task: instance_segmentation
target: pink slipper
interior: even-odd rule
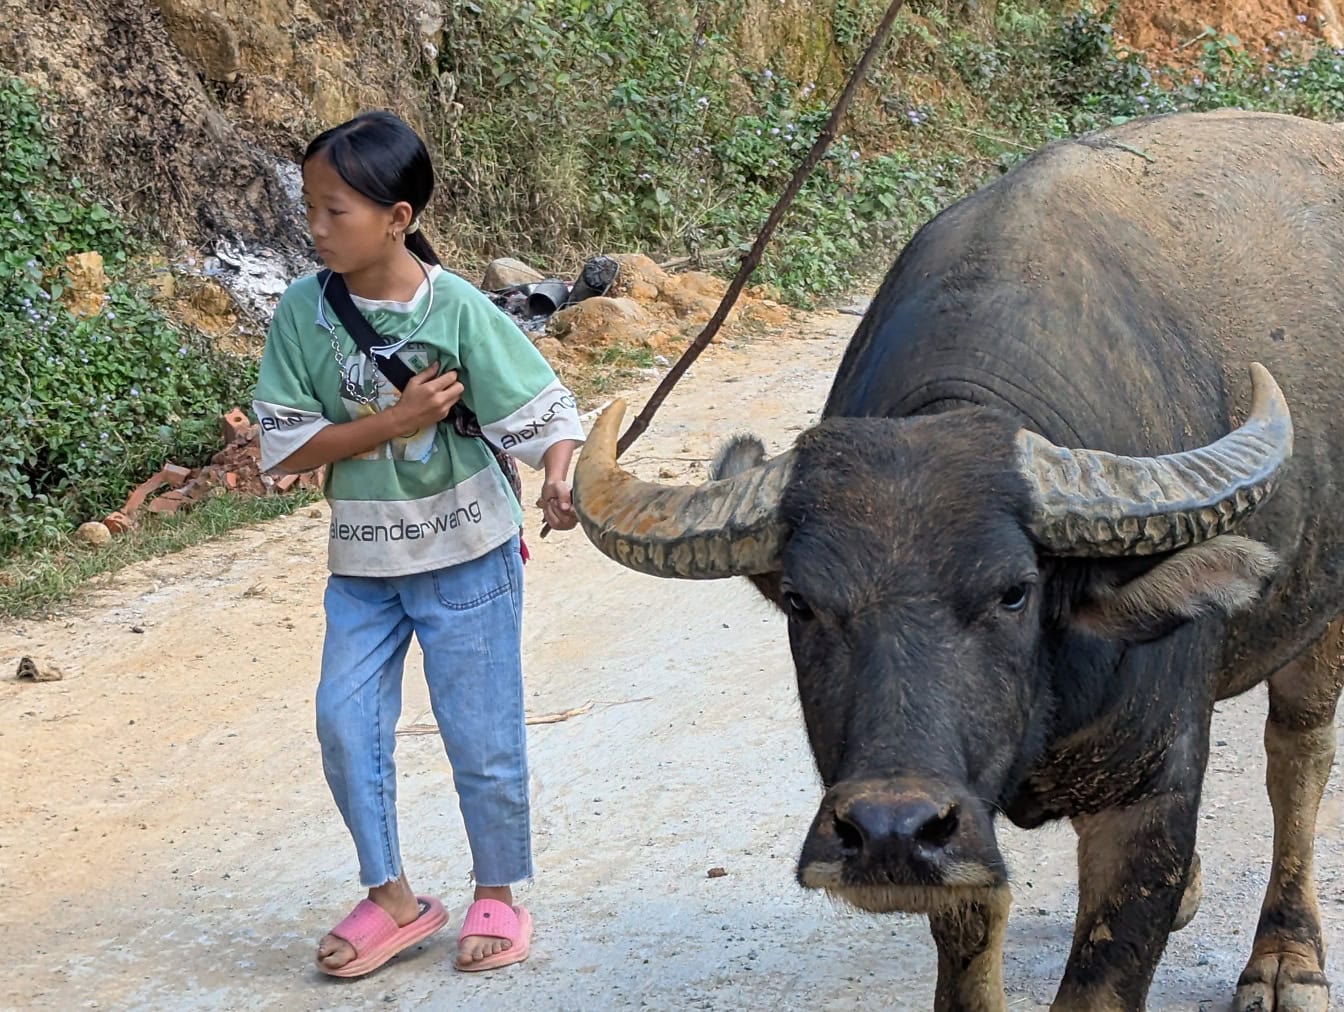
[[[355,977],[371,972],[408,947],[426,938],[441,928],[447,922],[447,914],[440,901],[432,897],[416,896],[420,906],[420,915],[407,925],[399,927],[394,919],[378,905],[367,898],[359,902],[353,909],[330,933],[349,943],[355,951],[355,958],[338,969],[328,969],[317,959],[317,966],[326,974],[338,977]]]
[[[511,942],[510,948],[481,960],[464,965],[455,959],[456,969],[472,972],[493,969],[522,961],[528,957],[532,932],[532,920],[528,911],[520,906],[514,908],[494,899],[481,899],[473,902],[469,908],[458,938],[459,946],[464,937],[475,936],[500,938]]]

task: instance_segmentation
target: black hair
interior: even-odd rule
[[[411,127],[391,112],[377,110],[362,113],[339,125],[322,132],[309,143],[302,159],[304,165],[316,155],[323,154],[347,185],[373,202],[389,208],[403,200],[412,206],[413,220],[418,220],[432,194],[435,182],[432,162],[423,141]],[[421,230],[405,235],[406,247],[424,262],[437,265],[441,262]]]

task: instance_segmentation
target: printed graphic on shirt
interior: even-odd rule
[[[359,351],[348,360],[347,379],[366,396],[373,392],[373,400],[363,403],[350,397],[347,389],[342,389],[341,400],[352,421],[389,409],[399,401],[401,393],[368,358],[363,352]],[[351,459],[368,460],[392,459],[425,463],[436,450],[435,427],[431,425],[398,437]],[[428,367],[431,361],[428,349],[423,344],[411,343],[399,350],[397,355],[415,374]]]

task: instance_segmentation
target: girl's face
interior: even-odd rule
[[[326,156],[319,154],[309,159],[302,169],[303,189],[308,224],[318,255],[328,268],[340,274],[356,273],[390,257],[404,247],[401,237],[411,218],[410,204],[403,202],[388,208],[368,199],[345,183]]]

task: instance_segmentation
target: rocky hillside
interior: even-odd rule
[[[479,167],[448,166],[446,158],[474,159],[499,154],[471,120],[484,108],[506,106],[525,132],[541,140],[549,130],[589,128],[586,122],[564,122],[566,89],[527,75],[577,63],[565,48],[592,48],[592,37],[565,17],[590,5],[556,2],[521,4],[437,0],[4,0],[0,28],[0,65],[41,89],[56,102],[56,123],[70,167],[125,213],[152,221],[162,233],[201,245],[222,236],[294,252],[305,246],[293,199],[296,183],[293,161],[310,135],[371,105],[395,108],[432,139],[458,197],[485,180]],[[688,29],[687,80],[692,76],[693,51],[712,35],[727,61],[719,72],[731,75],[766,69],[829,97],[841,83],[884,4],[869,0],[749,0],[739,4],[714,6]],[[1334,0],[1123,0],[1116,23],[1117,41],[1166,56],[1199,54],[1188,44],[1205,30],[1234,33],[1253,48],[1275,45],[1298,33],[1344,47]],[[941,25],[960,24],[992,34],[996,7],[993,0],[914,1],[890,57],[909,81],[901,96],[870,88],[856,106],[857,133],[891,130],[883,102],[939,93],[939,82],[921,80],[930,69],[927,48],[940,46]],[[616,4],[608,64],[650,55],[620,42],[622,4]],[[468,241],[462,252],[483,257],[512,251]],[[540,205],[554,195],[539,192],[514,196],[519,205]],[[590,222],[555,235],[571,244]],[[1028,4],[1022,10],[1065,9],[1070,5]],[[517,39],[531,47],[518,58]],[[744,98],[752,88],[733,82]],[[537,114],[554,120],[536,127]]]

